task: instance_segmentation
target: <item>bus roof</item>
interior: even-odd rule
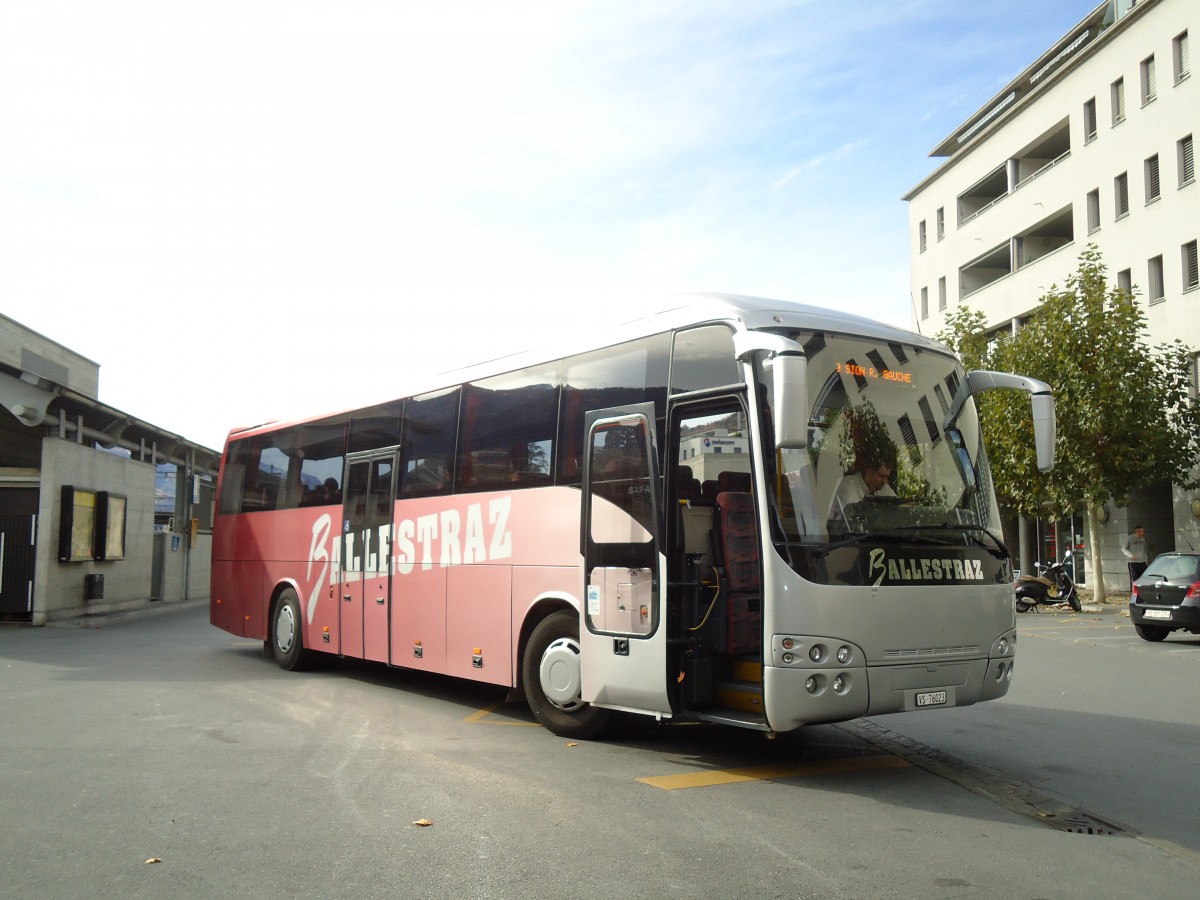
[[[409,397],[490,377],[669,330],[720,322],[738,325],[747,330],[799,330],[847,334],[951,353],[944,345],[916,333],[861,316],[827,308],[788,301],[725,293],[690,293],[669,296],[662,308],[649,314],[580,337],[578,341],[557,342],[554,348],[527,349],[421,378],[402,385],[388,397],[340,410],[326,410],[297,419],[269,421],[231,429],[229,436],[247,434],[324,419],[330,416],[378,405],[400,397]]]

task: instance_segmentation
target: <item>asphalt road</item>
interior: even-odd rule
[[[1117,650],[1022,627],[1021,666],[1011,699],[975,708],[811,728],[770,741],[754,732],[633,721],[606,742],[567,742],[548,734],[494,688],[358,663],[334,663],[319,672],[286,674],[262,657],[261,646],[210,627],[204,609],[151,618],[118,620],[86,628],[0,628],[0,893],[14,897],[833,897],[1172,897],[1192,894],[1200,867],[1186,852],[1197,841],[1186,817],[1137,807],[1138,835],[1083,836],[1037,822],[1040,798],[1119,817],[1136,785],[1095,775],[1132,765],[1108,732],[1150,729],[1135,745],[1169,736],[1196,747],[1197,722],[1170,702],[1154,713],[1115,708],[1145,700],[1138,689],[1112,694],[1084,685],[1094,668],[1126,667],[1130,682],[1167,663],[1138,650]],[[1054,725],[1063,721],[1095,743],[1086,758],[1063,752]]]
[[[1164,643],[1149,643],[1137,637],[1127,615],[1044,613],[1018,615],[1018,670],[1005,701],[940,712],[935,716],[877,716],[876,723],[978,766],[1031,793],[1047,792],[1069,807],[1200,863],[1200,707],[1195,686],[1200,684],[1200,636],[1175,631]]]

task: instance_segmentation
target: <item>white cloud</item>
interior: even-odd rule
[[[437,3],[311,2],[36,2],[0,8],[0,120],[7,124],[0,164],[0,305],[5,313],[101,362],[103,400],[210,445],[233,424],[382,398],[414,374],[494,355],[638,312],[653,294],[699,289],[736,291],[838,305],[903,324],[909,317],[905,211],[899,197],[929,169],[922,155],[942,137],[937,120],[910,126],[960,93],[912,62],[946,21],[968,34],[984,14],[950,3],[673,2],[669,3],[446,0]],[[964,70],[988,83],[1017,64],[1008,58],[987,68],[979,40],[963,37]]]

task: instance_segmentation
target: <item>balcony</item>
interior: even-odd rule
[[[957,197],[958,225],[962,226],[1063,161],[1070,155],[1070,138],[1069,119],[1064,119]]]

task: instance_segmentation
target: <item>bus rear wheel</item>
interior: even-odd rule
[[[285,670],[292,671],[301,670],[309,664],[311,653],[304,648],[301,612],[297,593],[292,589],[287,587],[280,595],[276,603],[272,620],[270,640],[273,654],[278,665]]]
[[[583,739],[598,736],[610,720],[611,711],[591,706],[580,699],[581,675],[578,617],[576,613],[561,611],[547,616],[534,629],[527,643],[522,661],[522,678],[527,701],[538,722],[559,737]]]

